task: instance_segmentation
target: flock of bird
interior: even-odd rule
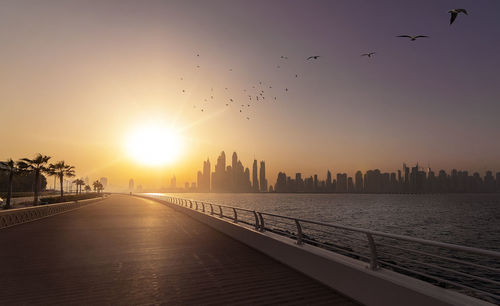
[[[240,113],[246,120],[250,120],[251,118],[248,114],[251,107],[259,103],[268,101],[276,103],[281,94],[285,94],[289,91],[288,87],[281,88],[278,93],[272,84],[267,84],[259,80],[258,82],[246,88],[243,88],[239,93],[233,92],[226,86],[223,91],[219,90],[214,91],[213,86],[203,100],[201,104],[193,105],[193,109],[198,109],[203,113],[214,101],[222,99],[225,103],[225,107],[237,107]],[[464,9],[459,8],[448,11],[450,15],[450,25],[452,25],[459,14],[468,15],[468,12]],[[411,42],[421,38],[430,38],[426,35],[398,35],[399,38],[409,38]],[[281,55],[280,58],[281,62],[275,67],[279,70],[284,63],[284,61],[288,60],[288,56]],[[320,59],[321,55],[311,55],[304,60],[309,61],[314,61]],[[361,54],[362,57],[372,58],[377,52],[369,52]],[[298,78],[299,74],[295,72],[294,77]],[[201,67],[198,63],[195,68],[200,69]],[[186,93],[186,89],[182,89],[182,94]],[[196,54],[196,58],[200,58],[200,54]],[[229,72],[234,71],[230,67]],[[179,80],[184,81],[183,76]]]

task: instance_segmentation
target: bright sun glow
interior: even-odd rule
[[[171,163],[177,160],[181,153],[183,144],[180,135],[171,129],[163,125],[144,125],[137,128],[130,133],[126,141],[126,149],[130,156],[139,163],[152,166],[159,166]]]

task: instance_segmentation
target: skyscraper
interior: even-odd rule
[[[355,189],[357,193],[359,193],[363,192],[363,176],[362,172],[358,170],[355,174]]]
[[[260,183],[260,191],[263,192],[267,192],[267,181],[265,171],[265,163],[266,162],[262,161],[260,163],[260,171],[259,175]]]
[[[331,192],[332,190],[332,178],[330,170],[327,171],[326,184],[326,190],[327,192]]]
[[[254,159],[252,173],[252,190],[255,192],[259,192],[260,188],[259,190],[258,172],[257,160]]]
[[[204,186],[203,179],[204,179],[203,175],[201,171],[198,171],[197,174],[197,183],[198,189],[196,189],[200,192],[203,192]]]
[[[203,169],[203,191],[208,192],[210,192],[211,182],[211,165],[209,160],[208,157],[206,162],[204,162]]]
[[[224,186],[228,183],[226,179],[226,158],[225,153],[223,150],[217,159],[217,163],[216,163],[214,172],[212,175],[212,191],[219,192],[227,190],[227,186]]]
[[[105,190],[108,184],[108,179],[105,177],[101,177],[99,181],[103,186]]]
[[[134,181],[135,180],[131,179],[129,181],[129,191],[132,191],[130,192],[134,191]]]

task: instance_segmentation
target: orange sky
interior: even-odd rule
[[[276,4],[214,1],[209,8],[189,1],[152,2],[145,6],[133,1],[105,1],[93,3],[54,1],[41,2],[33,1],[7,1],[0,5],[0,103],[2,118],[0,159],[30,157],[39,152],[76,166],[78,176],[93,178],[107,176],[112,185],[126,187],[130,178],[145,187],[156,188],[168,185],[172,174],[177,176],[179,185],[194,180],[203,160],[209,157],[213,165],[221,150],[229,157],[236,150],[246,167],[250,167],[254,157],[266,161],[269,183],[274,184],[277,171],[284,170],[290,175],[300,171],[306,176],[316,173],[323,177],[329,168],[335,173],[377,168],[394,172],[403,162],[429,164],[434,168],[500,171],[500,147],[496,139],[500,132],[498,122],[498,65],[497,53],[484,51],[466,68],[468,74],[455,74],[458,65],[466,65],[471,51],[460,48],[452,51],[445,49],[461,40],[467,40],[479,50],[487,50],[491,42],[460,26],[473,21],[472,16],[444,34],[451,40],[443,44],[437,38],[430,44],[409,45],[390,36],[385,43],[394,49],[381,50],[372,62],[360,61],[359,53],[375,46],[378,52],[384,45],[370,39],[373,35],[355,26],[356,14],[362,14],[355,5],[342,2],[336,10],[344,9],[343,13],[329,19],[325,10],[329,4],[320,2],[315,16],[302,13],[300,1],[290,5],[286,14],[275,14],[283,8]],[[185,143],[182,155],[175,163],[159,167],[144,166],[131,159],[124,148],[129,131],[153,121],[166,124],[181,132]],[[225,107],[230,97],[236,100],[235,104],[247,103],[245,90],[261,81],[272,86],[268,98],[277,97],[279,101],[256,104],[240,113],[238,107]],[[475,21],[478,32],[488,30],[487,17]],[[312,54],[322,54],[322,61],[312,64],[303,59]],[[216,103],[204,102],[212,93],[213,87]],[[495,10],[486,8],[475,12],[480,16]],[[291,59],[285,63],[279,60],[284,53]],[[379,31],[386,26],[377,18]],[[328,41],[327,37],[338,37],[337,41]],[[440,16],[430,22],[431,29]],[[416,29],[416,22],[406,27]]]

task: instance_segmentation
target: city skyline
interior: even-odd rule
[[[431,167],[423,167],[418,164],[410,167],[404,162],[401,168],[393,172],[385,172],[378,169],[368,169],[364,173],[360,169],[351,175],[341,172],[332,177],[332,171],[328,169],[323,180],[316,172],[308,177],[304,176],[302,172],[296,172],[294,178],[282,171],[278,172],[275,184],[267,184],[265,160],[260,161],[260,168],[257,167],[257,159],[253,160],[252,171],[239,160],[237,153],[233,152],[231,159],[231,165],[226,165],[226,159],[225,150],[219,154],[213,173],[209,157],[203,164],[203,171],[197,171],[197,182],[186,182],[184,190],[172,186],[170,191],[209,192],[260,192],[323,193],[485,193],[500,192],[500,171],[495,173],[488,169],[482,177],[478,171],[473,171],[454,169],[448,172],[440,168],[436,173]]]

